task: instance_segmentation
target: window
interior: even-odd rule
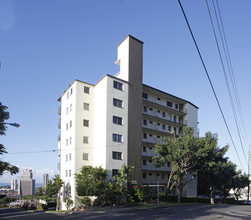
[[[146,148],[147,147],[143,146],[143,152],[146,152]]]
[[[146,160],[143,160],[143,165],[146,165]]]
[[[68,175],[68,170],[66,170],[66,178]]]
[[[72,137],[70,137],[69,140],[69,146],[72,142]]]
[[[85,111],[86,110],[89,111],[89,103],[84,103],[83,107]]]
[[[159,173],[157,173],[157,176],[159,176]]]
[[[68,161],[68,154],[66,154],[66,161]]]
[[[168,131],[171,131],[171,126],[168,126]]]
[[[157,113],[160,113],[159,109],[158,111],[157,109]]]
[[[157,123],[157,126],[160,126],[160,123]]]
[[[152,173],[149,173],[149,176],[152,176]]]
[[[71,153],[69,153],[69,161],[71,161]]]
[[[122,108],[122,100],[118,100],[120,99],[113,98],[113,104],[114,106]]]
[[[70,122],[70,127],[72,127],[72,119]]]
[[[72,110],[72,104],[70,104],[70,113]]]
[[[165,130],[165,124],[162,124],[162,129]]]
[[[68,130],[68,123],[66,123],[66,130]]]
[[[66,113],[68,116],[69,109],[67,106]]]
[[[165,174],[163,172],[162,174],[162,179],[166,178],[165,177]]]
[[[69,97],[69,92],[67,92],[67,100]]]
[[[178,117],[174,116],[174,122],[176,122],[177,118]]]
[[[160,101],[162,100],[158,97],[157,100]]]
[[[146,173],[143,173],[143,179],[146,179]]]
[[[167,106],[172,108],[172,102],[168,101],[167,102]]]
[[[113,141],[116,142],[122,142],[122,135],[117,134],[113,134]]]
[[[85,136],[83,138],[83,143],[84,143],[88,144],[89,142],[89,137]]]
[[[143,133],[143,138],[146,139],[147,139],[147,134],[145,133]]]
[[[151,121],[148,122],[151,124],[153,124],[153,122]]]
[[[152,150],[152,147],[149,147],[149,150]]]
[[[113,116],[113,123],[118,125],[122,125],[122,118],[121,117]]]
[[[70,90],[70,95],[72,95],[73,91],[72,87]]]
[[[143,120],[143,125],[147,125],[147,120]]]
[[[160,138],[160,136],[157,136],[157,138]]]
[[[89,127],[89,120],[84,119],[83,122],[83,126],[88,127]]]
[[[142,96],[144,99],[148,99],[148,94],[147,93],[143,93]]]
[[[71,170],[69,170],[69,177],[71,177]]]
[[[145,105],[143,108],[143,112],[147,112],[147,107]]]
[[[84,86],[84,93],[89,94],[89,89],[91,88]]]
[[[121,160],[122,158],[122,153],[121,152],[117,152],[113,151],[112,154],[112,159]]]
[[[177,103],[176,105],[175,103],[175,109],[178,109],[179,108]]]
[[[154,135],[150,134],[148,135],[151,137]]]
[[[166,118],[164,117],[166,116],[165,112],[162,112],[162,117]]]
[[[118,175],[119,174],[118,169],[112,169],[112,176]]]
[[[170,162],[167,162],[167,167],[170,167]]]
[[[149,160],[149,163],[152,163],[152,160]]]
[[[88,160],[88,153],[83,153],[83,160]]]
[[[153,109],[151,108],[148,109],[151,111],[153,111]]]
[[[122,88],[123,84],[117,81],[114,81],[113,84],[113,86],[115,89],[122,90]]]
[[[68,139],[66,139],[66,146],[68,146]]]

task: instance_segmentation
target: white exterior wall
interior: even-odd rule
[[[187,114],[185,118],[186,121],[187,119],[187,126],[193,127],[194,129],[194,133],[197,138],[199,136],[198,131],[198,109],[194,106],[189,103],[188,102],[185,106],[185,107],[187,110]]]
[[[108,96],[107,103],[107,144],[106,159],[107,157],[106,165],[106,169],[108,169],[108,179],[112,179],[112,172],[111,174],[112,169],[121,169],[123,163],[128,166],[128,156],[127,152],[128,148],[128,84],[119,79],[115,79],[112,77],[107,77],[107,92]],[[113,133],[122,135],[122,143],[114,142],[112,138]],[[112,158],[112,153],[113,151],[122,153],[122,160],[117,160]],[[114,88],[113,85],[114,80],[123,84],[123,91]],[[117,99],[122,100],[122,108],[113,106],[113,98]],[[113,123],[113,116],[122,117],[122,125],[118,125]]]
[[[94,99],[94,129],[93,144],[93,166],[96,167],[102,166],[100,167],[106,168],[106,157],[103,155],[106,155],[107,132],[107,81],[107,77],[105,77],[95,86]]]

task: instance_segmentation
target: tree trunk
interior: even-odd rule
[[[213,206],[215,203],[215,195],[213,190],[211,190],[210,194],[211,196],[210,201]]]
[[[181,201],[181,192],[180,187],[177,187],[177,197],[178,195],[177,203],[180,203]]]

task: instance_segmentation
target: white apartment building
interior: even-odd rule
[[[185,125],[194,127],[196,136],[198,133],[197,125],[198,119],[197,113],[198,107],[188,101],[151,87],[142,83],[143,51],[143,42],[129,35],[118,45],[117,52],[117,61],[114,63],[120,66],[120,71],[114,76],[106,75],[98,82],[94,85],[77,80],[72,83],[58,100],[61,104],[59,111],[61,118],[59,122],[60,134],[58,140],[58,154],[60,158],[60,177],[64,182],[64,186],[62,190],[62,208],[66,209],[65,205],[63,201],[66,196],[71,196],[76,207],[78,204],[74,174],[79,172],[82,166],[86,165],[97,166],[101,166],[108,171],[108,179],[111,179],[113,175],[117,174],[123,163],[127,165],[134,165],[133,176],[133,181],[139,184],[156,185],[157,181],[161,184],[166,184],[170,166],[155,168],[152,161],[154,154],[154,145],[164,136],[168,135],[171,131],[175,131],[177,136]],[[190,196],[197,194],[197,189],[196,180],[188,185],[185,193]]]

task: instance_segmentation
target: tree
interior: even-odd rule
[[[7,112],[7,107],[5,106],[0,102],[0,135],[5,135],[5,132],[7,128],[4,123],[5,121],[9,119],[9,112]],[[11,173],[11,175],[15,174],[19,172],[19,168],[16,166],[9,164],[11,163],[5,162],[0,160],[0,176],[2,175],[4,171],[7,171]],[[0,155],[7,153],[7,151],[5,147],[1,144],[0,145]]]
[[[79,174],[76,174],[75,179],[76,177],[76,190],[78,195],[81,196],[94,196],[101,197],[105,192],[106,184],[107,170],[100,167],[84,166],[83,166]]]
[[[200,167],[205,161],[208,157],[209,152],[214,148],[215,142],[214,138],[209,134],[202,138],[197,138],[194,136],[194,132],[193,128],[189,127],[184,127],[182,133],[177,137],[174,133],[170,136],[163,138],[163,143],[158,142],[155,146],[155,152],[156,156],[153,158],[157,165],[158,166],[165,166],[169,162],[171,165],[171,170],[168,181],[167,186],[167,190],[172,190],[175,185],[176,187],[178,198],[178,203],[180,203],[181,193],[186,184],[191,181],[195,178]],[[189,174],[191,174],[191,178],[187,178]]]
[[[42,186],[38,188],[36,195],[40,197],[45,195],[45,192],[43,187]]]
[[[56,197],[57,205],[56,210],[58,210],[60,206],[60,195],[59,197],[60,190],[63,185],[64,182],[61,180],[59,175],[55,175],[55,177],[48,181],[48,185],[47,183],[46,188],[45,195],[50,198],[55,197]]]
[[[217,143],[214,149],[209,156],[210,156],[211,160],[205,163],[201,168],[198,175],[198,193],[210,196],[211,200],[211,204],[215,204],[215,195],[219,195],[225,198],[229,195],[230,188],[234,190],[238,199],[238,192],[240,188],[243,188],[248,185],[248,179],[247,175],[241,175],[241,171],[236,171],[236,165],[229,161],[225,155],[228,149],[228,145],[222,148],[217,147]]]
[[[249,179],[247,174],[241,174],[241,171],[238,171],[236,176],[234,176],[233,181],[233,187],[235,198],[238,200],[241,193],[240,190],[248,186],[249,182]]]

